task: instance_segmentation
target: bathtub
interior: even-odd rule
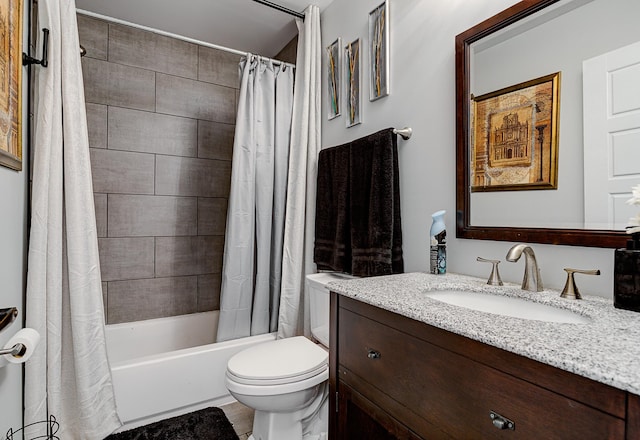
[[[149,423],[211,406],[220,406],[234,401],[226,389],[224,381],[227,362],[234,354],[250,346],[275,339],[274,333],[218,343],[214,343],[219,311],[213,311],[173,317],[110,325],[106,325],[106,342],[111,369],[118,413],[124,425],[119,431],[129,429]]]

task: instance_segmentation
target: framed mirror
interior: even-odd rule
[[[456,163],[457,238],[463,238],[616,248],[624,247],[627,237],[624,228],[631,207],[622,205],[631,195],[631,186],[640,183],[640,146],[640,129],[629,130],[626,137],[619,136],[614,145],[618,165],[602,166],[602,142],[594,141],[595,135],[584,130],[593,124],[582,120],[607,106],[607,101],[600,102],[586,77],[593,68],[587,63],[631,45],[640,55],[640,30],[636,18],[640,16],[640,3],[636,0],[524,0],[456,36]],[[620,168],[620,173],[632,177],[618,193],[596,194],[603,186],[594,176],[602,174],[604,179],[611,175],[611,166]],[[545,153],[552,151],[551,127],[557,129],[557,156],[554,162],[544,162]],[[554,92],[535,89],[546,78],[557,78]],[[524,143],[507,151],[498,140],[525,139]],[[535,185],[551,176],[555,166],[557,171],[557,185]],[[639,97],[630,100],[628,113],[640,113]],[[640,64],[625,73],[637,83]],[[557,107],[554,121],[550,104]],[[491,189],[486,181],[495,182]]]

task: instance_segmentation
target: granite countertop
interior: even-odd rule
[[[530,292],[521,290],[519,285],[507,283],[503,286],[490,286],[482,279],[457,274],[435,275],[423,273],[409,273],[403,274],[332,282],[328,284],[329,289],[343,295],[508,351],[524,356],[632,393],[640,395],[640,313],[613,308],[612,299],[585,295],[579,301],[560,298],[558,291],[546,289],[542,292]],[[556,323],[503,316],[451,305],[426,296],[427,291],[451,289],[493,294],[521,298],[570,310],[590,318],[591,322],[583,324]]]

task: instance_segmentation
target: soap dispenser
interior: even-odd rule
[[[444,221],[445,209],[432,214],[432,220],[433,220],[430,231],[430,273],[435,274],[446,274],[446,229]]]
[[[626,248],[615,249],[614,260],[614,307],[633,311],[640,312],[640,232],[631,233]]]

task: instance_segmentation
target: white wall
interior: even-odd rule
[[[24,264],[26,205],[25,197],[27,186],[25,179],[26,173],[13,171],[0,166],[0,234],[1,238],[0,255],[0,308],[18,307],[19,313],[18,319],[0,334],[0,346],[4,347],[9,338],[21,328],[24,317],[24,305],[23,298],[25,265]],[[0,432],[6,433],[9,428],[20,428],[22,421],[22,365],[9,365],[0,369]]]
[[[17,172],[0,166],[0,308],[18,307],[20,313],[17,320],[0,334],[0,347],[4,347],[9,338],[21,328],[24,317],[24,304],[23,297],[25,274],[24,254],[26,247],[26,234],[28,175],[26,171]],[[5,434],[9,428],[18,429],[22,427],[22,366],[12,364],[0,369],[0,433]],[[27,109],[27,71],[23,68],[23,169],[28,169],[28,147],[25,136],[28,116]],[[25,23],[28,23],[28,1],[25,1]],[[25,40],[24,48],[28,47]],[[26,24],[24,38],[26,39]]]
[[[513,0],[474,1],[464,0],[390,0],[391,56],[391,95],[375,102],[368,102],[368,80],[365,68],[362,87],[366,94],[363,100],[363,123],[346,130],[344,116],[326,121],[326,62],[323,58],[323,118],[322,139],[323,147],[333,146],[391,126],[396,127],[411,126],[415,132],[411,140],[399,143],[401,197],[405,263],[405,271],[428,271],[428,232],[431,222],[430,214],[440,209],[447,209],[446,222],[448,233],[448,271],[485,277],[490,273],[490,266],[475,261],[477,256],[502,260],[500,271],[505,281],[521,282],[525,263],[506,263],[504,256],[513,243],[455,239],[455,86],[454,41],[456,35],[517,2]],[[577,277],[581,292],[612,297],[613,279],[613,250],[533,244],[546,286],[561,289],[565,280],[564,267],[589,269],[598,267],[603,274],[598,277]],[[365,0],[335,0],[322,14],[323,48],[340,36],[344,44],[357,38],[367,39],[368,13],[379,3]],[[363,67],[369,61],[365,50],[363,54]]]

